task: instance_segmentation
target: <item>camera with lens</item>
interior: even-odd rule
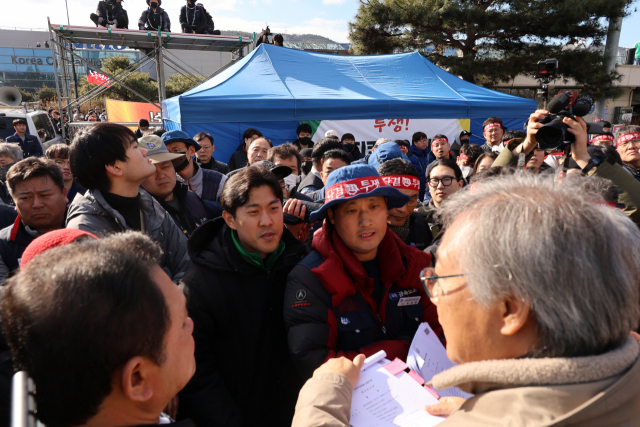
[[[309,223],[310,221],[309,219],[311,212],[318,210],[323,206],[321,203],[317,203],[301,200],[302,205],[306,207],[306,211],[304,219],[302,219],[294,215],[284,213],[284,223],[287,225],[297,225],[303,223]],[[291,199],[288,198],[283,198],[283,207],[287,201]]]
[[[536,134],[536,139],[540,147],[546,151],[562,150],[565,146],[575,142],[575,136],[570,132],[568,132],[568,126],[562,121],[566,117],[573,118],[582,117],[592,112],[595,104],[593,97],[589,94],[580,94],[570,91],[559,92],[549,103],[547,109],[550,113],[538,122],[544,124]],[[602,123],[587,123],[587,132],[591,134],[603,134]]]

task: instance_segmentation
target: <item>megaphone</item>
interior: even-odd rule
[[[10,106],[17,106],[21,104],[22,100],[22,96],[20,92],[16,88],[12,87],[2,87],[0,90],[0,104]]]

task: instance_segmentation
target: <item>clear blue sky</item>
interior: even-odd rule
[[[323,35],[339,42],[348,42],[348,22],[354,18],[359,4],[357,0],[202,0],[203,4],[212,14],[217,28],[224,30],[260,31],[268,23],[272,31],[293,34],[314,34]],[[2,0],[2,14],[0,14],[0,27],[45,28],[47,15],[51,17],[52,23],[66,23],[67,19],[64,0]],[[96,10],[97,0],[68,0],[69,14],[73,25],[93,25],[89,20],[88,15]],[[620,46],[631,47],[640,39],[640,10],[627,17],[623,23]],[[129,27],[134,28],[140,14],[146,7],[145,0],[125,0],[124,5],[128,12],[131,23]],[[163,5],[169,13],[174,31],[179,30],[178,16],[180,7],[185,3],[179,0],[165,0]]]

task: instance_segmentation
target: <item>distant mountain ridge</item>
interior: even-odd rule
[[[285,42],[311,43],[326,44],[336,44],[336,42],[326,37],[321,36],[317,35],[307,34],[290,34],[282,33]],[[246,32],[242,31],[232,31],[234,30],[225,31],[221,31],[222,35],[231,36],[240,36],[244,38],[253,38],[253,33]],[[269,39],[272,39],[274,35],[279,33],[273,31]],[[257,37],[260,35],[257,31],[256,36]]]

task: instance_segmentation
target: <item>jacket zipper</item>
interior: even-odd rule
[[[381,326],[381,328],[386,339],[387,334],[386,329],[382,323],[381,318],[379,312],[377,315],[379,322]]]

